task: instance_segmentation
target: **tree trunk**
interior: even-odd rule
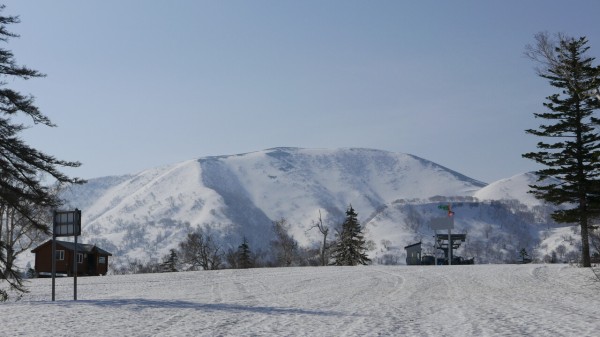
[[[581,262],[583,267],[591,267],[590,249],[589,240],[588,224],[587,213],[583,212],[582,218],[580,224],[581,229],[582,251],[582,257]]]
[[[322,266],[326,266],[326,260],[325,256],[326,242],[327,232],[329,231],[325,231],[323,234],[323,241],[321,249],[321,260]]]

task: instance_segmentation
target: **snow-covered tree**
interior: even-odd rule
[[[357,214],[350,204],[346,212],[346,218],[342,226],[341,232],[337,233],[337,242],[333,248],[332,255],[335,261],[334,265],[352,266],[360,264],[365,265],[371,261],[366,254],[366,241],[362,232],[362,228],[357,219]]]

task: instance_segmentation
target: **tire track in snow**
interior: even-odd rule
[[[389,268],[370,268],[365,270],[365,273],[361,273],[362,278],[358,280],[351,280],[360,282],[361,287],[347,299],[347,303],[340,302],[341,305],[350,309],[346,318],[339,327],[340,331],[340,336],[369,336],[394,335],[393,331],[398,331],[395,323],[400,316],[398,315],[399,307],[393,304],[395,298],[401,297],[404,281],[403,276],[396,273],[388,272]],[[372,316],[374,312],[380,313],[376,317]],[[386,317],[382,325],[382,317]]]
[[[156,274],[81,279],[79,293],[81,300],[49,302],[49,280],[31,279],[31,293],[25,294],[20,303],[4,303],[4,329],[16,335],[33,336],[47,330],[57,331],[66,336],[222,336],[459,336],[596,336],[600,328],[600,309],[597,305],[598,284],[589,282],[593,275],[587,269],[556,265],[480,265],[447,267],[405,266],[391,267],[377,266],[357,267],[289,268]],[[58,280],[61,299],[71,296],[71,280]],[[29,324],[32,317],[36,317],[40,324]],[[77,317],[77,325],[71,325],[71,317]]]
[[[480,271],[475,278],[467,269],[461,277],[468,291],[464,292],[461,307],[471,318],[468,323],[469,329],[465,330],[465,335],[483,335],[506,336],[526,335],[531,336],[586,336],[594,327],[581,327],[581,319],[576,313],[581,311],[581,307],[569,301],[570,294],[548,294],[542,285],[547,286],[555,280],[557,275],[553,274],[546,266],[516,266],[489,267],[489,272],[494,274],[482,280]],[[515,272],[515,268],[530,268],[529,273]],[[560,331],[555,330],[559,320]],[[552,289],[561,289],[559,285]]]
[[[460,297],[462,287],[461,283],[457,283],[452,277],[452,266],[433,266],[431,267],[422,267],[415,270],[409,267],[407,271],[410,275],[410,282],[409,286],[412,292],[404,301],[404,312],[408,317],[408,321],[401,331],[409,335],[432,336],[444,335],[443,331],[451,331],[458,336],[468,336],[465,332],[465,324],[468,320],[467,315],[456,299]]]

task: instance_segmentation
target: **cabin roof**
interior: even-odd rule
[[[75,247],[75,243],[73,242],[62,241],[56,240],[57,246],[61,246],[66,249],[74,251],[76,246],[78,252],[85,253],[92,253],[96,252],[102,255],[112,256],[112,254],[100,248],[95,245],[78,243]],[[47,244],[51,244],[52,240],[49,240],[35,248],[30,252],[35,253],[42,247]]]
[[[420,242],[406,246],[403,248],[406,249],[411,248],[415,246],[420,246],[422,244],[421,240]]]

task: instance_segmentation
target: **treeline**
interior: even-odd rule
[[[321,217],[312,226],[321,233],[323,239],[319,247],[301,247],[290,232],[290,223],[284,218],[272,222],[271,228],[273,237],[269,244],[267,249],[261,248],[254,249],[244,236],[237,247],[225,247],[217,233],[208,224],[200,227],[187,234],[184,240],[159,260],[153,259],[145,263],[136,259],[118,267],[111,266],[111,273],[118,274],[151,273],[206,270],[260,268],[265,267],[317,266],[336,265],[350,265],[367,264],[371,262],[367,255],[367,243],[362,232],[362,227],[357,219],[357,214],[350,205],[346,212],[346,217],[343,223],[335,229],[335,238],[328,240],[329,227],[323,224]]]

